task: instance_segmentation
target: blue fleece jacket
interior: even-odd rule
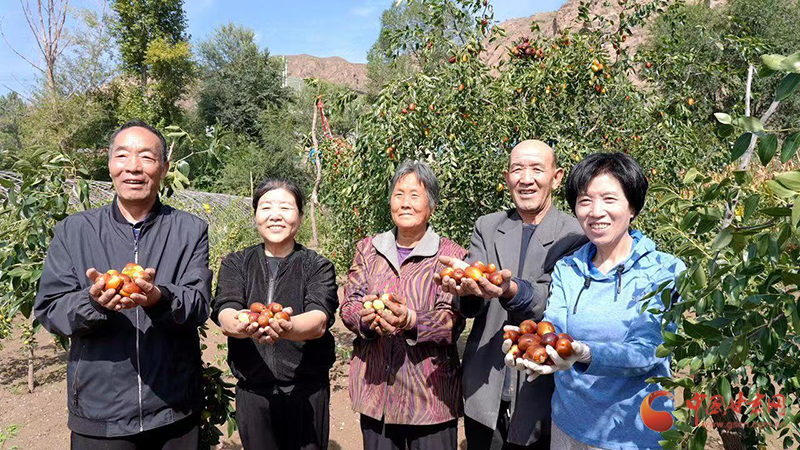
[[[646,378],[657,376],[671,376],[669,359],[655,357],[655,349],[663,342],[661,332],[661,316],[639,311],[643,303],[640,299],[658,288],[663,282],[672,280],[685,269],[684,263],[672,255],[657,251],[654,242],[637,231],[630,231],[634,241],[629,258],[606,274],[599,271],[591,261],[597,250],[591,241],[572,254],[558,261],[554,268],[545,319],[552,322],[559,332],[567,332],[575,339],[588,344],[593,358],[590,364],[576,364],[569,370],[554,374],[556,387],[552,402],[552,419],[559,428],[574,439],[596,447],[612,449],[659,449],[659,434],[643,425],[640,415],[640,406],[647,394],[662,389],[659,385],[645,383]],[[655,410],[672,411],[673,406],[667,397],[660,397],[653,404]],[[663,306],[658,295],[652,298],[648,309]]]

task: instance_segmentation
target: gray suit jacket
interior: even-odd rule
[[[472,234],[468,262],[480,260],[487,264],[494,263],[501,269],[509,269],[517,277],[530,281],[535,293],[529,310],[521,313],[509,313],[498,299],[486,300],[474,297],[461,297],[457,303],[462,314],[475,318],[466,346],[463,359],[463,392],[465,400],[465,415],[492,429],[496,428],[505,374],[505,367],[501,350],[503,325],[517,325],[524,319],[541,320],[546,306],[552,271],[556,262],[585,244],[587,240],[575,218],[552,207],[535,230],[527,250],[525,267],[522,274],[517,274],[519,263],[523,221],[515,209],[488,214],[479,218]],[[549,435],[550,403],[553,390],[553,376],[543,376],[531,383],[525,382],[515,371],[513,379],[516,396],[512,397],[510,426],[507,441],[519,445],[529,445],[538,440],[541,435]]]

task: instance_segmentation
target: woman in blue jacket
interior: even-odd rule
[[[641,311],[643,298],[665,282],[671,282],[686,267],[677,257],[657,251],[654,242],[638,231],[630,229],[631,222],[643,208],[648,184],[640,166],[634,159],[623,153],[589,155],[573,168],[566,182],[567,200],[590,242],[557,263],[552,274],[551,289],[544,320],[552,322],[558,332],[567,332],[575,339],[572,357],[562,359],[551,346],[546,349],[555,365],[542,365],[520,359],[514,362],[517,368],[527,371],[529,380],[543,374],[554,374],[555,392],[552,401],[552,449],[659,449],[659,434],[645,426],[640,415],[640,406],[647,395],[662,388],[658,385],[645,382],[649,377],[670,376],[670,359],[656,357],[655,350],[662,342],[662,316]],[[656,399],[654,409],[672,411],[673,404]],[[660,295],[655,295],[647,309],[662,307]]]

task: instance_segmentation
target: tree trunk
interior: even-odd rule
[[[141,70],[140,80],[141,88],[141,93],[143,101],[146,97],[147,91],[147,70],[146,66],[143,66]]]
[[[730,423],[736,423],[740,422],[741,418],[736,417],[733,411],[726,409],[723,413],[711,415],[714,422],[714,427],[718,432],[723,442],[723,446],[725,450],[744,450],[744,447],[742,443],[744,437],[741,430],[737,428],[727,429],[725,424]]]
[[[310,200],[310,210],[312,229],[312,239],[309,247],[314,250],[318,250],[318,236],[316,220],[316,208],[318,187],[321,179],[321,164],[319,156],[319,147],[316,135],[316,126],[318,109],[316,101],[315,103],[313,112],[311,129],[312,147],[312,156],[314,160],[316,168],[316,177]]]
[[[35,386],[34,369],[34,347],[32,337],[30,343],[28,346],[28,377],[27,377],[29,392],[33,394]]]

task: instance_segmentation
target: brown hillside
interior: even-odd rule
[[[352,63],[340,57],[331,57],[323,58],[304,54],[298,55],[286,55],[289,76],[299,78],[319,78],[330,82],[347,86],[357,91],[365,92],[367,83],[367,68],[366,64]]]
[[[505,31],[507,36],[488,45],[488,51],[484,57],[492,66],[508,58],[507,49],[516,40],[523,36],[531,36],[530,26],[533,20],[538,24],[541,34],[548,37],[558,35],[568,28],[575,33],[584,25],[577,19],[580,0],[569,0],[556,11],[535,14],[531,16],[507,20],[499,24]],[[351,63],[340,57],[321,58],[304,54],[287,56],[288,64],[288,76],[302,78],[313,77],[348,86],[358,91],[364,92],[368,81],[366,64]],[[591,0],[589,7],[590,16],[600,15],[608,18],[617,17],[622,8],[616,0]],[[639,27],[626,41],[624,45],[633,53],[646,38],[646,30]],[[714,6],[725,2],[725,0],[690,0],[694,1],[702,1]],[[654,0],[626,0],[631,3],[648,4]]]

